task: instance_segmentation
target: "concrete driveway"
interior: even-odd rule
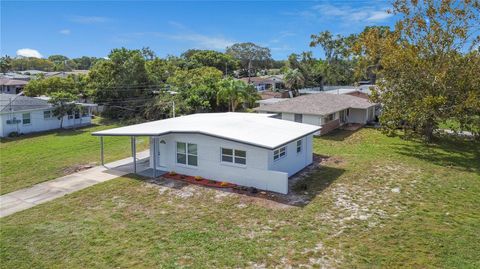
[[[52,200],[99,183],[107,181],[133,172],[133,160],[132,157],[106,164],[105,166],[99,166],[52,180],[37,184],[31,187],[19,190],[0,196],[0,218],[35,206]],[[137,153],[137,171],[148,170],[148,164],[149,150]]]

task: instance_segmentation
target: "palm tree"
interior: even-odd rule
[[[233,79],[231,78],[221,80],[219,90],[217,93],[217,105],[225,101],[228,105],[228,111],[235,112],[236,107],[241,103],[249,99],[248,87],[249,86],[242,81]]]
[[[304,86],[305,82],[305,78],[301,72],[298,68],[294,69],[289,69],[286,73],[284,78],[286,87],[295,91],[296,94],[298,94],[298,90]]]

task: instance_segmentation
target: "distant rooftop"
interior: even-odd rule
[[[52,105],[47,101],[36,98],[24,96],[20,96],[12,94],[0,94],[0,113],[7,112],[11,112],[38,109],[48,108]]]
[[[353,108],[365,109],[375,105],[367,100],[355,96],[339,94],[340,95],[321,92],[320,93],[301,96],[277,103],[255,108],[256,111],[269,112],[283,112],[316,115],[327,115],[344,109]]]

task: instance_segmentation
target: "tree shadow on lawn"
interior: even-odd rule
[[[147,183],[180,191],[187,186],[197,186],[199,189],[204,188],[213,189],[220,192],[231,193],[239,195],[240,203],[249,203],[273,209],[287,209],[293,207],[303,207],[307,205],[319,194],[327,188],[339,177],[345,172],[345,170],[326,166],[312,168],[308,171],[300,172],[303,175],[296,175],[299,177],[291,186],[288,194],[282,194],[274,192],[260,190],[253,192],[242,187],[226,188],[218,188],[193,184],[178,180],[163,177],[151,178],[135,174],[129,174],[125,176],[129,178]]]
[[[340,129],[336,129],[324,135],[320,136],[322,139],[336,141],[343,141],[361,129],[363,128],[360,128],[356,130],[348,130]]]
[[[1,143],[6,143],[18,141],[21,141],[25,139],[29,139],[43,136],[53,134],[57,136],[72,136],[81,134],[86,132],[86,130],[85,129],[98,126],[100,125],[93,123],[92,124],[79,127],[75,128],[63,129],[57,129],[45,131],[26,134],[21,135],[17,137],[5,137],[0,139]]]
[[[414,143],[404,144],[397,144],[397,153],[407,156],[430,162],[440,166],[449,167],[463,171],[480,173],[480,142],[462,138],[449,136],[444,136],[435,139],[434,143],[426,144],[420,141],[415,141]]]

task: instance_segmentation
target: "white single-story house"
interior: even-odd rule
[[[375,119],[375,108],[376,104],[362,98],[349,95],[338,94],[318,93],[314,94],[305,95],[279,102],[254,108],[257,112],[262,113],[277,114],[277,117],[286,120],[320,126],[323,128],[315,135],[322,135],[345,124],[350,123],[364,124]]]
[[[318,131],[321,127],[274,119],[269,114],[246,113],[231,113],[215,113],[195,114],[95,132],[92,135],[101,137],[103,161],[103,136],[130,136],[134,142],[135,137],[142,136],[150,136],[150,157],[149,164],[151,169],[163,171],[173,171],[177,173],[192,176],[199,176],[213,180],[282,193],[288,193],[288,178],[313,162],[313,133]],[[133,145],[131,150],[135,152]]]
[[[22,134],[44,131],[61,128],[60,127],[61,120],[54,116],[52,111],[53,107],[48,101],[43,99],[9,94],[0,94],[0,137],[5,137],[14,132]],[[79,104],[85,107],[82,113],[77,113],[64,116],[63,123],[63,128],[70,128],[88,125],[90,125],[92,116],[91,111],[94,104]]]
[[[0,93],[11,94],[16,94],[20,93],[28,82],[23,80],[12,79],[6,78],[0,78]]]

